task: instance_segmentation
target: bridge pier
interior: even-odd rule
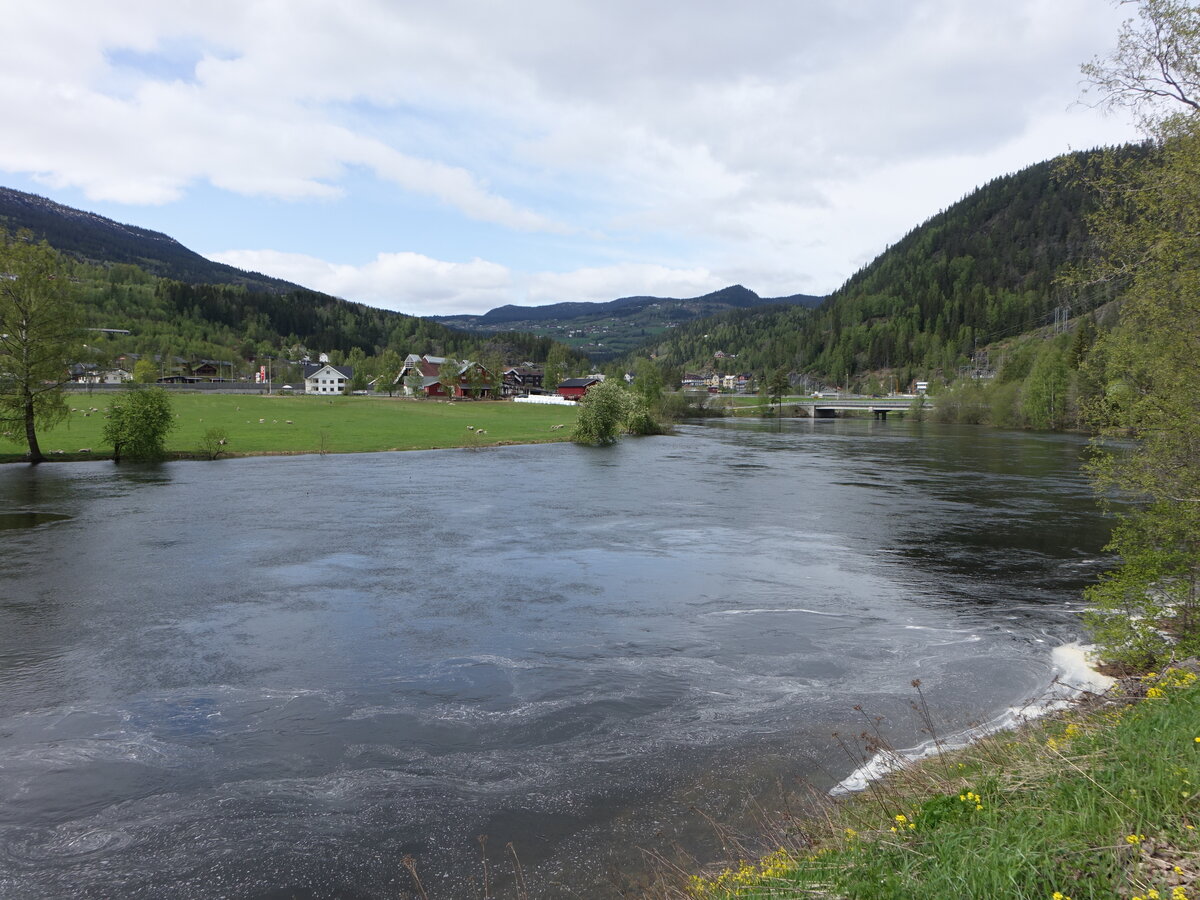
[[[887,413],[890,411],[886,409],[873,409],[873,415],[876,420],[886,421]]]

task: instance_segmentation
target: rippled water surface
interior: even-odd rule
[[[1106,528],[1078,471],[1081,439],[890,422],[795,420],[776,425],[723,421],[599,450],[562,445],[375,455],[246,459],[134,469],[101,462],[0,468],[0,897],[406,897],[410,884],[400,859],[415,855],[431,897],[477,897],[467,879],[480,876],[478,835],[486,833],[494,877],[505,878],[504,843],[514,842],[537,896],[612,896],[642,870],[642,849],[680,842],[704,858],[716,849],[694,806],[735,822],[752,795],[768,806],[800,778],[827,790],[854,768],[830,734],[855,725],[854,704],[881,716],[897,744],[920,740],[908,709],[915,677],[948,731],[990,718],[1041,693],[1054,676],[1050,648],[1077,636],[1078,589],[1099,571]]]

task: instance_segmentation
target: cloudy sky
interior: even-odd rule
[[[1111,48],[1124,11],[1103,0],[570,0],[108,0],[41,0],[5,5],[0,73],[0,183],[171,235],[206,256],[370,304],[417,314],[480,312],[505,303],[534,304],[646,294],[688,297],[738,282],[765,296],[829,292],[905,232],[991,178],[1066,151],[1134,139],[1132,127],[1080,104],[1079,64]]]

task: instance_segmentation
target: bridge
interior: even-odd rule
[[[784,401],[792,405],[809,408],[812,418],[835,418],[838,411],[870,411],[876,419],[885,420],[889,411],[907,412],[911,410],[914,398],[892,398],[835,397],[831,398],[806,398]],[[932,405],[927,400],[923,404],[927,409]]]

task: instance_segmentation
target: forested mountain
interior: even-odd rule
[[[679,326],[661,340],[649,341],[637,355],[656,354],[665,365],[695,368],[711,367],[763,372],[782,366],[840,383],[862,372],[890,370],[905,384],[915,374],[953,373],[970,362],[976,349],[1054,320],[1056,308],[1077,316],[1113,298],[1115,286],[1083,293],[1063,287],[1057,277],[1093,252],[1086,221],[1097,200],[1086,177],[1105,153],[1136,161],[1148,152],[1141,146],[1114,150],[1080,152],[997,178],[919,226],[853,276],[815,311],[794,307],[734,311]],[[737,359],[715,361],[718,350]]]
[[[451,329],[432,321],[350,302],[298,287],[284,294],[252,290],[242,286],[186,283],[157,278],[131,265],[101,267],[79,264],[74,269],[91,327],[130,330],[132,335],[108,339],[116,350],[194,356],[234,355],[246,360],[261,355],[287,355],[295,346],[323,352],[336,351],[347,354],[357,349],[370,356],[389,348],[402,355],[412,352],[470,356],[483,348],[515,359],[544,360],[555,342],[546,337],[508,332],[483,337]]]
[[[165,234],[117,222],[108,218],[60,204],[43,197],[7,188],[0,188],[0,227],[12,233],[26,229],[64,254],[85,262],[133,264],[154,275],[189,283],[242,285],[257,290],[284,292],[298,290],[300,286],[283,280],[245,271],[206,259]]]
[[[249,360],[259,355],[286,355],[294,347],[347,354],[356,350],[371,356],[389,348],[401,354],[412,352],[463,355],[487,352],[522,360],[544,361],[554,342],[548,338],[504,330],[482,337],[450,328],[433,321],[348,301],[281,280],[210,261],[166,235],[68,207],[36,195],[0,187],[0,227],[12,233],[27,229],[74,261],[73,273],[90,327],[129,330],[131,335],[105,338],[103,351]]]
[[[735,285],[698,297],[685,299],[644,296],[627,297],[605,302],[567,302],[535,307],[508,305],[496,308],[481,316],[443,316],[434,318],[446,325],[483,332],[513,329],[551,336],[587,353],[592,359],[601,360],[614,358],[645,342],[648,338],[666,333],[680,324],[726,311],[758,307],[768,304],[814,307],[823,301],[823,297],[799,294],[781,298],[765,299],[741,285]]]

